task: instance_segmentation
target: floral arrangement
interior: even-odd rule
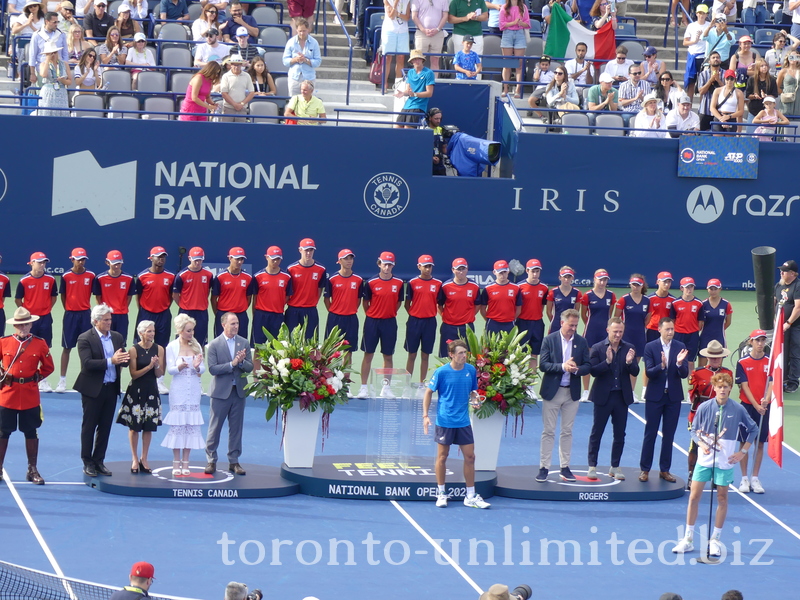
[[[527,389],[535,384],[538,378],[530,366],[531,357],[528,346],[520,343],[526,333],[519,333],[515,327],[509,332],[488,333],[479,337],[468,327],[466,339],[470,352],[467,361],[475,367],[477,372],[478,390],[477,402],[473,403],[474,414],[480,418],[486,418],[499,411],[506,416],[521,417],[526,405],[535,404],[535,399],[528,395]]]
[[[267,332],[267,341],[263,344],[256,344],[255,355],[261,365],[247,391],[256,397],[267,401],[266,418],[269,422],[279,409],[285,414],[297,400],[301,409],[310,411],[323,410],[323,436],[327,433],[328,419],[337,404],[345,404],[348,400],[348,387],[351,382],[350,370],[344,365],[348,344],[339,328],[335,327],[327,338],[319,342],[316,336],[306,340],[306,324],[300,325],[291,331],[283,324],[276,338]]]

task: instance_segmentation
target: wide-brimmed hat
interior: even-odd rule
[[[712,340],[705,349],[699,351],[700,355],[709,358],[724,358],[730,355],[730,351],[722,346],[720,342],[716,340]]]
[[[423,59],[423,61],[427,60],[424,54],[421,50],[415,49],[411,51],[410,56],[408,60],[409,63],[412,63],[414,59]]]
[[[45,54],[61,51],[62,47],[57,45],[57,43],[53,41],[47,41],[44,45],[42,52]]]
[[[479,600],[510,600],[511,597],[507,586],[503,584],[493,584],[488,590],[481,595]]]
[[[15,311],[13,317],[6,320],[6,323],[12,325],[19,325],[36,322],[40,317],[35,315],[31,315],[29,311],[23,307],[18,307]]]

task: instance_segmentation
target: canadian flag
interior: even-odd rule
[[[772,380],[771,405],[769,420],[768,455],[782,468],[783,420],[783,382],[784,348],[783,311],[779,310],[776,318],[772,343],[769,370]]]

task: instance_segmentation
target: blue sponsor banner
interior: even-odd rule
[[[759,148],[759,141],[754,137],[717,136],[705,135],[681,135],[680,140],[678,171],[678,177],[733,179],[758,179]]]

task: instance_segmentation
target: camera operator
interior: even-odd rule
[[[529,600],[532,594],[532,589],[528,586],[523,584],[516,587],[514,590],[510,591],[507,585],[501,584],[493,584],[489,589],[480,596],[479,600]]]
[[[428,110],[426,121],[426,128],[432,130],[434,137],[432,167],[432,174],[436,176],[445,176],[447,163],[446,154],[447,144],[444,135],[444,131],[441,125],[442,117],[442,111],[435,107]]]
[[[263,594],[260,589],[254,589],[252,592],[248,593],[248,588],[245,584],[231,581],[227,585],[225,591],[225,596],[224,600],[262,600]]]

